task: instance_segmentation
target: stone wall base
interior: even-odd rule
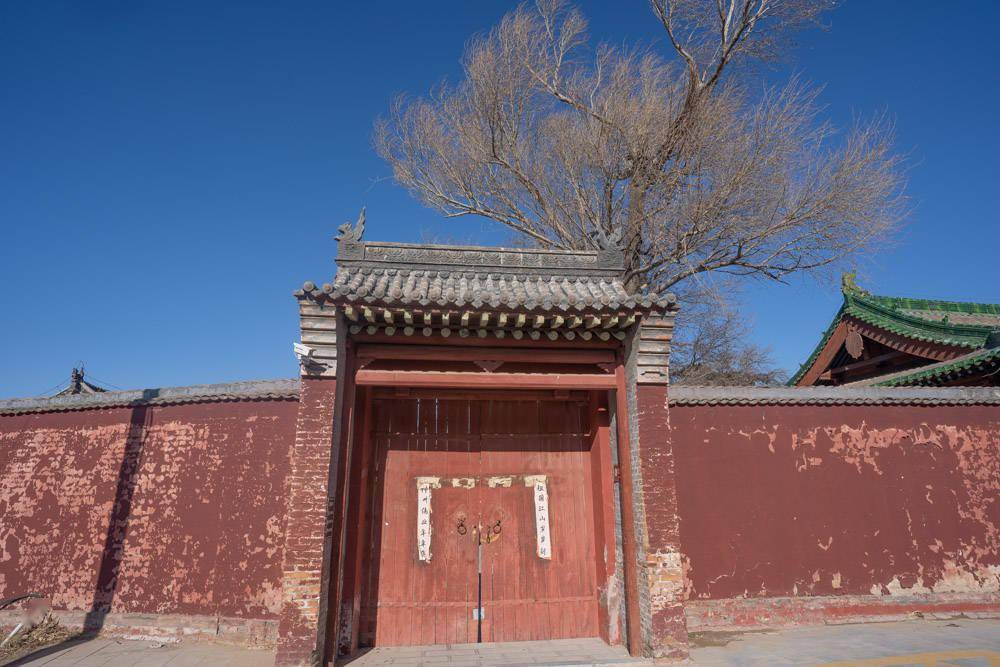
[[[963,616],[973,618],[1000,618],[1000,594],[986,593],[977,595],[962,594],[902,595],[885,596],[859,595],[808,597],[745,598],[710,600],[689,600],[684,604],[688,632],[761,630],[804,625],[896,621],[917,618],[943,619]]]
[[[248,647],[273,649],[277,644],[278,628],[278,619],[252,619],[210,616],[130,613],[114,613],[106,615],[101,632],[102,635],[134,639],[173,641],[207,641]],[[86,612],[78,611],[53,610],[52,615],[68,630],[82,630]],[[23,613],[19,610],[0,611],[0,628],[7,632],[21,621]]]

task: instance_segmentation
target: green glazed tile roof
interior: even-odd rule
[[[872,295],[856,285],[852,274],[845,274],[842,287],[843,304],[810,356],[789,381],[788,385],[794,385],[814,363],[843,317],[851,316],[883,330],[915,340],[964,347],[974,350],[1000,343],[1000,304],[986,304],[918,299]]]
[[[932,364],[928,366],[895,374],[872,384],[876,386],[899,387],[905,386],[938,385],[942,381],[952,379],[959,379],[971,374],[990,370],[994,368],[1000,371],[1000,347],[977,351],[949,361]]]

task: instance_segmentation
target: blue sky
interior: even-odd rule
[[[54,1],[0,4],[0,308],[0,397],[37,395],[65,381],[73,364],[84,361],[90,376],[122,389],[291,376],[297,371],[290,345],[297,337],[296,308],[291,292],[307,278],[321,283],[332,276],[335,227],[368,206],[368,238],[409,241],[441,236],[491,244],[505,235],[485,222],[445,222],[394,184],[369,144],[372,121],[398,92],[422,93],[443,76],[456,76],[463,44],[472,33],[489,28],[512,4],[505,2],[347,3]],[[830,119],[844,126],[855,115],[886,109],[896,117],[900,149],[911,154],[910,187],[915,211],[898,241],[865,264],[862,283],[877,293],[1000,302],[996,174],[1000,173],[1000,147],[995,126],[1000,49],[993,33],[1000,16],[1000,4],[990,2],[936,3],[849,0],[829,17],[830,31],[802,33],[792,57],[774,75],[793,70],[826,87],[824,99]],[[773,346],[778,363],[792,371],[810,351],[840,303],[836,285],[802,279],[789,286],[756,284],[747,289],[745,311],[754,324],[754,340]],[[638,39],[663,46],[661,35],[644,2],[580,2],[597,38],[614,42]]]

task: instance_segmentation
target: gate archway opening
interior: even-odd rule
[[[639,609],[639,550],[645,518],[636,516],[635,444],[632,437],[636,383],[664,384],[675,300],[633,293],[626,289],[621,251],[613,247],[580,252],[362,242],[360,227],[342,231],[335,282],[318,289],[310,282],[298,293],[303,334],[298,352],[305,377],[336,379],[329,494],[317,651],[325,659],[369,645],[424,644],[597,636],[610,643],[626,643],[631,654],[641,655],[644,631]]]

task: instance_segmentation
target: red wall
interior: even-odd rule
[[[673,406],[669,414],[675,460],[681,542],[686,564],[686,591],[695,625],[761,625],[761,606],[751,602],[762,598],[831,596],[827,611],[847,616],[878,613],[878,606],[904,601],[949,602],[954,609],[1000,608],[997,595],[1000,578],[1000,409],[994,406]],[[793,621],[803,607],[788,606],[790,616],[782,620],[782,607],[771,604],[765,614],[773,622]],[[697,602],[745,599],[737,605]]]
[[[298,402],[274,400],[104,409],[0,417],[0,598],[32,590],[50,595],[57,609],[90,611],[94,606],[109,605],[111,612],[208,615],[264,619],[276,619],[281,605],[281,564],[285,530],[286,484]]]

